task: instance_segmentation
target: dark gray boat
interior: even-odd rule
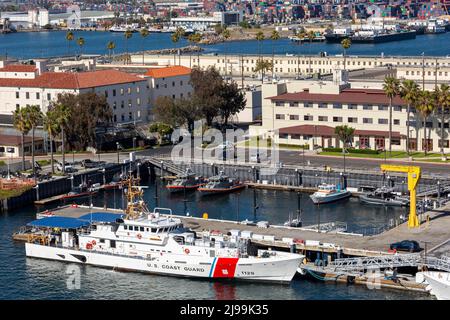
[[[405,198],[406,197],[401,197],[395,194],[392,188],[382,187],[372,192],[364,193],[359,196],[360,201],[367,204],[379,205],[388,206],[396,206],[400,207],[409,205],[409,199]]]

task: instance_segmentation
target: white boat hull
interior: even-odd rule
[[[342,192],[336,193],[324,196],[318,196],[316,193],[310,196],[310,197],[314,203],[315,204],[323,204],[332,202],[347,198],[351,196],[351,193],[348,191],[344,191]]]
[[[435,295],[438,300],[450,300],[450,273],[446,272],[431,271],[427,271],[422,273],[424,277],[424,280],[428,283],[430,288],[427,287],[430,291],[431,294]]]
[[[30,243],[26,243],[25,248],[27,257],[39,258],[111,268],[117,270],[127,270],[165,275],[216,279],[223,278],[249,280],[257,281],[290,282],[294,276],[304,256],[291,254],[274,258],[240,258],[204,257],[200,256],[160,253],[153,253],[147,258],[109,254],[88,250],[78,250]]]

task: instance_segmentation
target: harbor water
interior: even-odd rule
[[[52,57],[70,54],[79,54],[80,50],[75,41],[68,42],[65,38],[66,32],[62,31],[50,31],[48,32],[24,32],[0,35],[0,56],[11,56],[21,59]],[[206,53],[253,54],[263,53],[271,54],[273,49],[275,54],[316,54],[326,51],[329,55],[342,54],[342,48],[339,43],[335,44],[319,42],[296,44],[287,39],[279,39],[273,46],[271,40],[264,40],[260,46],[257,40],[235,41],[210,45],[202,45]],[[445,56],[450,55],[450,31],[444,34],[416,36],[416,39],[376,44],[353,44],[348,51],[348,55],[371,55],[418,56],[423,53],[428,56]],[[127,44],[123,34],[99,31],[75,31],[75,39],[81,37],[85,38],[85,44],[82,48],[82,54],[108,54],[107,45],[108,41],[114,41],[116,45],[114,54],[126,52]],[[144,39],[136,32],[128,41],[129,53],[144,50],[152,50],[181,47],[189,44],[186,39],[181,39],[176,45],[172,42],[168,33],[153,33]]]
[[[29,207],[17,211],[5,213],[0,216],[0,299],[284,299],[430,299],[427,294],[401,291],[390,289],[378,290],[356,285],[337,284],[297,278],[289,285],[265,284],[257,283],[197,280],[127,272],[120,272],[89,266],[80,266],[52,261],[25,258],[24,243],[12,241],[11,234],[30,221],[35,219],[36,210],[43,210],[50,207],[35,208]],[[304,212],[302,216],[306,225],[316,223],[319,211],[322,221],[346,221],[355,228],[363,226],[381,226],[393,217],[404,213],[404,209],[386,210],[382,208],[361,205],[354,199],[318,207],[314,207],[307,194],[303,194],[301,202]],[[188,210],[191,215],[199,216],[206,211],[211,218],[219,218],[233,220],[253,219],[253,190],[245,190],[239,193],[201,198],[193,192],[186,197]],[[297,193],[257,190],[258,207],[257,220],[267,220],[273,223],[281,223],[286,220],[289,212],[295,212],[297,207]],[[161,190],[158,194],[160,206],[172,208],[176,214],[182,214],[184,210],[184,194],[174,195]],[[95,206],[103,206],[106,200],[108,207],[120,207],[123,202],[121,190],[117,190],[99,194],[91,200]],[[152,208],[155,203],[154,183],[150,183],[144,197]],[[71,281],[72,274],[79,274],[79,286],[75,286]],[[81,200],[77,203],[89,203],[90,199]],[[237,217],[237,206],[239,198],[239,217]]]

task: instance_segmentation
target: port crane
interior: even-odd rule
[[[392,165],[382,164],[380,167],[383,172],[398,172],[407,173],[408,189],[410,193],[410,210],[408,222],[408,228],[414,228],[419,227],[419,221],[417,216],[416,207],[416,188],[420,179],[421,175],[421,168],[416,166],[412,166]]]

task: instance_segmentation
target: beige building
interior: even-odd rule
[[[327,147],[338,147],[343,146],[334,133],[334,128],[339,125],[347,125],[356,129],[352,145],[357,148],[388,149],[389,145],[389,101],[383,90],[351,87],[345,80],[346,76],[341,70],[335,70],[335,80],[326,82],[322,81],[298,81],[263,85],[262,126],[251,126],[251,135],[273,136],[276,143],[285,144],[303,145]],[[414,150],[427,150],[438,152],[440,148],[440,118],[435,115],[430,117],[425,124],[427,128],[427,137],[424,137],[423,120],[414,109],[408,117],[406,110],[407,105],[401,98],[395,97],[393,101],[392,126],[392,150],[406,150],[407,120],[410,124],[410,148]],[[447,115],[444,125],[445,136],[444,145],[445,151],[449,153],[449,119]]]
[[[22,150],[21,146],[22,146],[21,136],[9,135],[0,134],[0,157],[11,158],[16,158],[22,156]],[[44,140],[39,137],[35,137],[35,155],[44,154]],[[32,145],[32,136],[24,136],[24,152],[26,156],[31,155]]]

